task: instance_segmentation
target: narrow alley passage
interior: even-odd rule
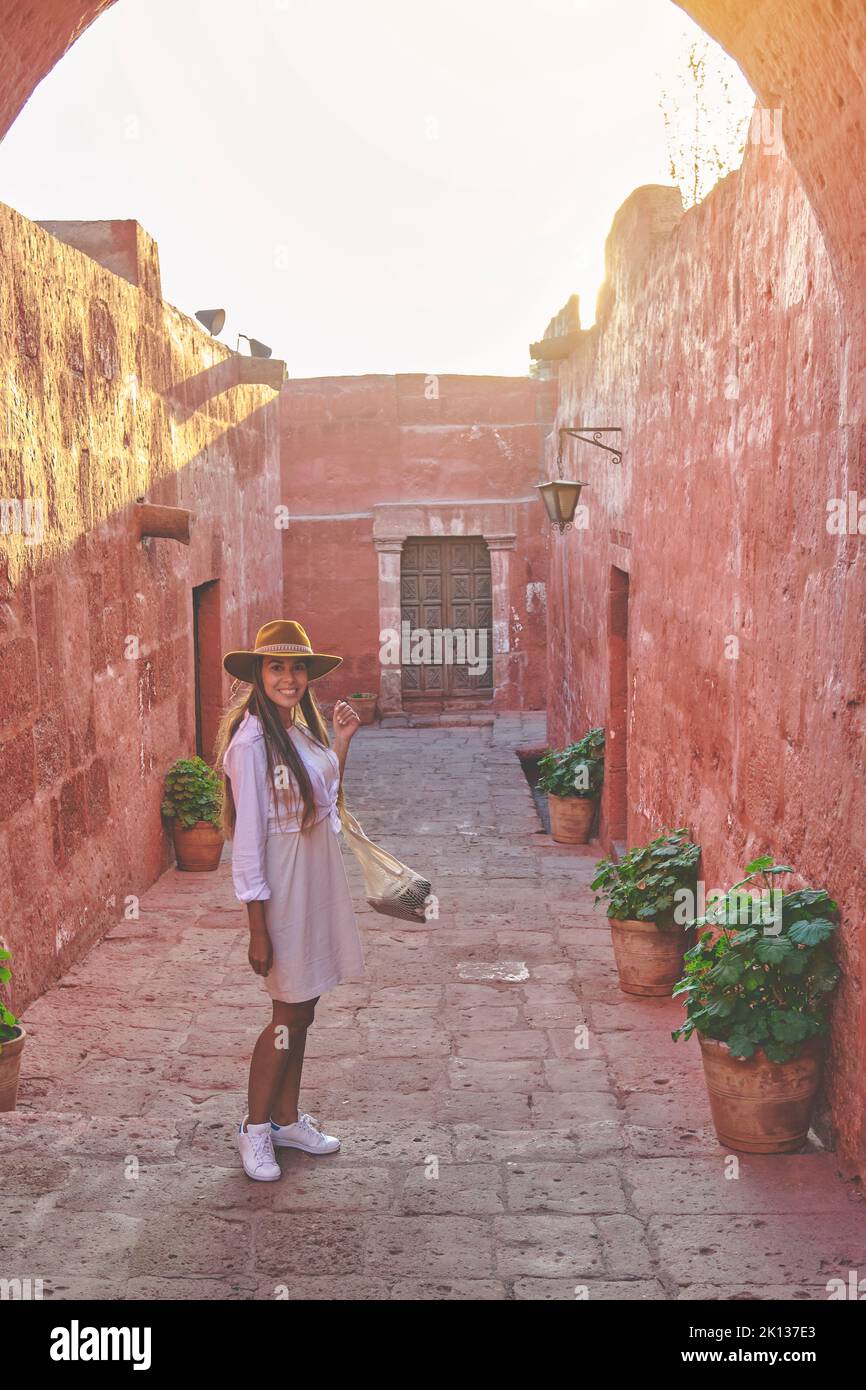
[[[364,939],[367,975],[322,997],[308,1040],[301,1103],[343,1146],[329,1157],[280,1150],[281,1180],[251,1183],[242,1171],[233,1133],[243,1113],[250,1048],[268,1015],[268,1000],[248,965],[246,917],[232,890],[228,847],[216,874],[166,873],[142,901],[140,918],[119,926],[27,1011],[28,1063],[15,1112],[4,1115],[4,1248],[53,1298],[204,1299],[827,1299],[827,1280],[864,1267],[866,1213],[819,1149],[788,1157],[740,1156],[737,1177],[712,1130],[697,1047],[670,1041],[681,1010],[674,1001],[631,999],[618,990],[607,924],[588,887],[596,855],[590,848],[557,846],[543,833],[515,749],[545,744],[543,715],[507,714],[466,728],[362,729],[351,747],[346,796],[368,833],[433,878],[441,916],[426,929],[411,928],[367,909],[355,860],[344,850]]]

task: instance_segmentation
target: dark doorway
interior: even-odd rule
[[[213,580],[193,588],[193,620],[195,699],[195,740],[196,754],[212,766],[214,743],[222,706],[222,680],[223,674],[221,656],[219,580]]]
[[[628,630],[629,574],[620,569],[611,566],[609,592],[608,631],[609,710],[605,754],[606,810],[607,834],[615,846],[625,848],[627,840],[628,807],[627,794],[628,751],[627,747],[629,678],[628,673]]]

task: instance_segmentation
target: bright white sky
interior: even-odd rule
[[[164,296],[185,312],[222,305],[229,312],[222,339],[234,348],[238,331],[268,342],[294,377],[380,372],[526,374],[529,346],[572,293],[580,293],[584,327],[593,321],[606,235],[617,207],[639,184],[671,182],[660,94],[678,83],[688,39],[701,33],[670,0],[253,0],[120,0],[87,31],[37,89],[0,148],[0,199],[33,219],[136,218],[159,242]],[[739,102],[750,109],[754,99],[735,65],[728,60]]]

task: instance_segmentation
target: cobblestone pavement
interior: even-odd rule
[[[244,1111],[250,1048],[269,1015],[268,1000],[247,962],[246,912],[233,895],[227,851],[216,874],[166,873],[143,899],[140,919],[119,926],[29,1010],[19,1111],[0,1116],[3,1276],[43,1278],[45,1298],[248,1298],[445,1299],[630,1299],[827,1298],[827,1279],[866,1272],[866,1214],[853,1188],[836,1176],[832,1156],[819,1150],[778,1158],[740,1156],[740,1178],[732,1180],[711,1126],[697,1045],[670,1041],[681,1007],[669,1000],[634,1000],[618,990],[607,927],[588,890],[596,852],[555,845],[543,832],[514,748],[545,743],[543,715],[505,715],[490,726],[360,730],[352,745],[346,782],[348,799],[368,833],[435,878],[441,919],[420,930],[368,910],[356,862],[344,848],[363,931],[367,974],[322,997],[308,1039],[301,1102],[343,1145],[332,1157],[280,1150],[281,1181],[256,1184],[243,1174],[233,1134]],[[574,1046],[580,1024],[588,1025],[588,1048]]]

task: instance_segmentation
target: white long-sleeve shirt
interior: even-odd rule
[[[287,768],[288,786],[281,795],[278,818],[271,782],[264,739],[258,717],[247,711],[224,754],[223,767],[230,779],[236,812],[236,822],[232,848],[232,876],[237,898],[243,902],[268,899],[271,895],[265,874],[265,844],[270,833],[300,833],[303,807],[295,778]],[[336,800],[340,782],[339,760],[336,753],[320,744],[305,725],[299,721],[287,731],[308,772],[316,807],[315,824],[328,816],[333,832],[340,833],[342,826]]]

